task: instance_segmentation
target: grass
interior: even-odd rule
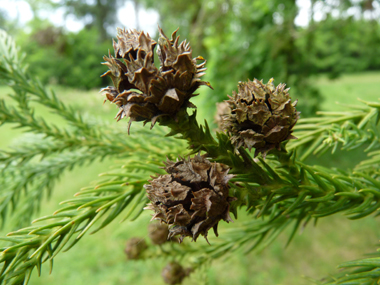
[[[281,235],[270,247],[259,253],[245,254],[239,251],[227,260],[217,260],[208,268],[194,274],[185,280],[184,284],[203,284],[206,279],[208,284],[280,284],[284,285],[299,284],[310,284],[310,280],[301,276],[318,279],[331,273],[337,272],[336,267],[341,262],[362,257],[364,252],[375,252],[380,235],[380,230],[375,219],[370,217],[356,221],[348,221],[344,216],[338,215],[319,220],[317,228],[310,225],[301,234],[297,235],[289,246],[285,248],[289,230]],[[125,243],[131,236],[147,237],[147,225],[150,218],[149,213],[144,213],[137,221],[120,223],[117,219],[105,229],[93,235],[87,235],[70,251],[59,254],[55,260],[53,273],[49,275],[47,266],[43,267],[42,276],[38,277],[35,272],[30,284],[34,285],[43,284],[72,284],[76,285],[89,284],[164,284],[159,274],[164,265],[159,262],[126,261],[123,251]],[[352,75],[345,75],[333,82],[323,78],[316,79],[324,98],[322,109],[327,110],[340,110],[345,107],[335,105],[336,100],[343,103],[357,104],[356,98],[373,101],[380,97],[380,72],[372,72]],[[51,199],[46,200],[39,216],[50,214],[59,207],[58,202],[69,198],[81,188],[97,179],[97,174],[107,170],[116,162],[109,160],[101,163],[97,162],[89,166],[77,168],[70,172],[65,173],[55,188]],[[66,102],[71,102],[78,112],[94,114],[111,123],[115,123],[112,119],[116,111],[115,106],[107,104],[102,106],[102,96],[95,90],[87,92],[59,87],[53,87],[57,94]],[[0,130],[0,149],[8,148],[23,135],[22,130],[15,130],[8,126],[2,126]],[[352,159],[352,153],[349,158],[344,151],[328,158],[321,157],[313,162],[331,165],[347,165]],[[58,125],[64,123],[42,106],[36,106],[38,114]],[[0,96],[2,99],[9,89],[5,87],[0,87]],[[242,210],[236,224],[248,218]],[[221,223],[220,234],[225,229],[234,225]],[[3,236],[12,225],[7,225],[2,234]],[[125,120],[118,123],[126,124]],[[205,243],[200,238],[199,243]]]
[[[324,77],[317,79],[317,85],[323,96],[324,100],[321,105],[321,109],[325,111],[340,111],[345,109],[344,104],[352,104],[350,105],[361,104],[358,99],[379,102],[380,94],[379,96],[380,78],[379,72],[364,72],[359,74],[351,74],[343,75],[337,79],[333,80]]]

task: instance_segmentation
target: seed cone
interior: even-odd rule
[[[225,101],[217,103],[216,104],[216,113],[214,116],[214,120],[217,125],[218,126],[217,131],[222,131],[223,129],[223,119],[227,116],[231,114],[231,110],[229,104]]]
[[[119,29],[117,36],[118,42],[113,42],[115,56],[110,55],[104,57],[104,64],[110,69],[101,76],[109,76],[112,80],[114,86],[109,86],[101,90],[106,94],[106,99],[120,107],[116,117],[118,121],[126,116],[130,118],[128,131],[133,121],[151,121],[153,127],[157,119],[162,116],[170,116],[174,118],[181,108],[196,107],[188,100],[195,96],[194,92],[202,85],[212,86],[207,82],[201,81],[200,77],[204,75],[206,61],[201,57],[192,58],[192,51],[190,45],[184,41],[180,43],[175,31],[169,39],[159,27],[160,36],[158,42],[159,46],[157,52],[161,64],[158,70],[154,64],[154,49],[157,43],[147,34],[134,30],[130,31]],[[196,64],[199,59],[202,63]]]
[[[218,236],[217,229],[218,224],[221,219],[227,222],[233,222],[229,214],[230,202],[236,199],[228,196],[229,192],[228,182],[234,175],[228,175],[229,167],[219,163],[212,163],[203,156],[197,155],[193,158],[185,159],[175,162],[167,160],[165,169],[168,174],[159,176],[149,182],[151,183],[144,186],[147,192],[147,195],[151,202],[146,208],[154,211],[153,219],[161,220],[171,226],[169,230],[169,238],[180,234],[180,243],[187,236],[191,236],[195,242],[199,235],[203,235],[207,239],[207,234],[209,229],[213,228],[216,236]]]
[[[169,262],[163,269],[161,275],[163,278],[165,283],[168,284],[181,284],[184,278],[189,275],[192,271],[192,269],[190,268],[184,269],[179,263],[175,262]]]
[[[139,259],[142,253],[147,247],[147,245],[144,239],[135,237],[136,238],[132,238],[127,241],[126,246],[124,251],[127,256],[128,259],[133,260]]]
[[[151,240],[152,243],[156,245],[159,245],[164,243],[168,241],[169,230],[168,229],[168,225],[160,223],[152,223],[148,225],[148,235]]]
[[[232,114],[224,116],[223,121],[223,129],[230,133],[231,141],[237,150],[242,146],[249,149],[255,148],[255,157],[260,153],[265,157],[267,152],[275,148],[280,149],[280,143],[286,140],[293,139],[297,139],[291,135],[293,127],[299,118],[299,113],[295,108],[297,101],[292,103],[288,92],[289,88],[285,89],[286,84],[280,84],[275,88],[272,78],[266,85],[261,81],[255,79],[252,81],[244,82],[240,82],[238,86],[238,93],[234,92],[232,97],[228,96],[231,99],[226,101],[229,105]]]

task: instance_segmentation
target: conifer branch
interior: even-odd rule
[[[0,169],[2,173],[1,177],[4,187],[2,197],[0,201],[0,219],[4,223],[10,208],[19,210],[15,213],[19,224],[29,223],[29,220],[33,213],[38,211],[45,189],[49,197],[54,185],[54,184],[66,170],[70,170],[77,166],[103,159],[110,156],[124,157],[126,162],[132,159],[136,160],[149,154],[150,158],[160,163],[174,151],[184,147],[173,139],[168,139],[166,145],[161,148],[157,148],[157,140],[162,136],[152,136],[152,139],[148,142],[137,137],[129,139],[130,150],[118,152],[117,143],[113,148],[106,146],[93,146],[84,148],[76,145],[75,150],[68,151],[58,143],[57,145],[50,140],[36,137],[34,143],[22,143],[27,148],[16,148],[15,151],[3,152],[0,158]],[[19,199],[23,207],[19,209]],[[38,162],[32,158],[39,158]],[[145,168],[140,164],[141,169]],[[14,213],[13,209],[10,213]]]
[[[113,156],[129,156],[130,153],[152,153],[157,154],[168,153],[170,148],[179,149],[184,148],[184,145],[173,139],[168,138],[164,145],[160,148],[156,146],[162,141],[161,137],[165,134],[163,130],[155,130],[150,133],[151,139],[147,140],[137,135],[132,135],[126,140],[123,136],[123,130],[117,129],[108,129],[108,131],[101,132],[97,138],[86,136],[72,138],[68,135],[66,139],[57,140],[40,136],[29,136],[13,146],[10,151],[1,151],[0,163],[8,164],[11,162],[23,163],[28,161],[35,157],[46,157],[52,154],[59,153],[66,151],[75,151],[80,149],[87,152],[97,153],[100,157]],[[143,128],[139,130],[139,134],[147,134]],[[100,129],[105,127],[101,124],[93,127]]]
[[[12,74],[9,74],[8,70],[9,70],[13,67],[9,66],[13,64],[19,67],[25,71],[26,66],[22,62],[24,58],[24,54],[20,54],[19,50],[16,45],[13,39],[4,31],[0,29],[0,73],[4,75],[0,77],[0,81],[6,82],[12,79]]]
[[[380,135],[378,130],[374,126],[378,123],[380,116],[380,103],[361,101],[367,106],[348,106],[351,110],[343,112],[317,112],[321,116],[313,118],[300,119],[294,129],[294,135],[299,139],[294,141],[290,141],[287,148],[289,150],[297,149],[299,153],[301,161],[312,154],[315,155],[325,152],[331,148],[333,154],[340,145],[343,150],[350,150],[362,146],[366,146],[366,151],[374,150],[380,148]]]
[[[342,273],[326,278],[321,281],[321,284],[330,285],[355,284],[378,284],[380,277],[380,257],[374,257],[370,258],[366,258],[353,261],[344,262],[337,267],[341,269],[344,269]],[[379,252],[374,255],[379,255]]]
[[[368,154],[369,158],[365,160],[363,160],[355,167],[354,171],[360,172],[364,172],[368,174],[377,175],[379,174],[380,158],[380,151],[378,150],[377,150],[369,153]]]
[[[1,177],[4,187],[2,193],[2,198],[0,202],[0,213],[2,224],[6,221],[7,214],[11,208],[10,214],[15,213],[15,218],[17,226],[28,224],[33,214],[39,211],[40,205],[45,191],[48,198],[53,189],[55,183],[66,170],[71,170],[76,166],[80,166],[87,162],[93,162],[100,158],[97,154],[86,152],[74,152],[64,153],[50,157],[37,163],[33,161],[21,165],[13,164],[3,169]]]
[[[244,205],[256,212],[257,216],[264,216],[272,207],[276,206],[278,210],[282,209],[284,215],[302,207],[307,210],[308,215],[315,217],[327,216],[340,211],[347,211],[349,218],[354,219],[366,216],[380,208],[380,200],[377,194],[377,190],[380,184],[378,180],[362,173],[354,173],[350,175],[340,172],[336,172],[318,167],[311,167],[297,161],[293,153],[286,154],[284,149],[275,153],[275,158],[270,158],[265,162],[262,158],[258,164],[241,148],[237,156],[227,136],[219,133],[219,146],[212,137],[206,143],[197,145],[196,150],[205,150],[211,158],[229,165],[232,169],[232,173],[237,173],[233,180],[238,184],[233,186],[232,195],[239,199],[233,203],[232,211],[236,212],[235,207]],[[192,148],[192,138],[204,136],[203,128],[194,123],[188,127],[177,127],[171,123],[172,134],[181,133],[183,139],[187,139]],[[361,119],[359,125],[363,126],[376,114],[374,110],[371,115]],[[180,120],[180,122],[192,122],[190,121]],[[365,115],[361,112],[360,116]]]
[[[265,85],[259,80],[239,84],[239,93],[228,102],[231,106],[228,133],[217,133],[214,139],[206,122],[204,126],[198,124],[195,113],[189,116],[185,109],[192,106],[189,101],[197,87],[210,84],[199,79],[203,74],[205,63],[197,64],[203,57],[191,58],[191,47],[185,43],[179,44],[174,32],[171,41],[160,31],[160,51],[158,55],[164,69],[157,69],[153,64],[153,49],[156,43],[143,33],[138,35],[139,43],[131,43],[132,51],[124,48],[123,37],[134,42],[137,38],[135,34],[128,39],[129,32],[121,31],[120,43],[114,43],[115,53],[122,57],[105,57],[109,71],[104,74],[111,77],[115,86],[104,88],[108,100],[119,105],[118,118],[130,117],[130,121],[157,122],[172,129],[165,139],[160,129],[148,133],[143,128],[138,135],[126,138],[121,128],[107,126],[103,123],[93,123],[65,104],[52,92],[48,92],[38,81],[28,74],[13,41],[0,30],[0,78],[11,86],[15,94],[10,97],[17,103],[13,106],[0,99],[0,124],[9,123],[39,135],[9,151],[0,152],[0,180],[6,187],[0,200],[0,216],[3,223],[10,207],[19,208],[17,214],[29,217],[38,210],[44,191],[51,191],[53,184],[63,171],[99,158],[118,156],[126,164],[120,169],[103,174],[104,180],[94,187],[84,188],[72,199],[62,202],[65,206],[51,215],[36,220],[36,225],[15,231],[0,239],[10,244],[2,249],[0,283],[13,284],[27,284],[35,267],[40,274],[42,264],[49,261],[51,268],[54,257],[61,251],[70,249],[93,227],[92,233],[99,231],[125,211],[124,219],[133,220],[138,217],[147,201],[143,187],[150,174],[165,174],[160,167],[165,156],[177,157],[183,153],[184,145],[168,135],[187,141],[190,154],[205,152],[207,155],[177,162],[167,161],[165,169],[170,175],[158,177],[156,183],[160,191],[147,187],[149,199],[157,199],[151,206],[164,208],[163,212],[156,212],[156,217],[169,216],[178,210],[189,223],[169,230],[175,234],[184,232],[195,240],[201,234],[207,237],[208,230],[217,226],[212,219],[230,221],[229,210],[237,216],[238,207],[245,207],[252,220],[225,231],[220,239],[210,246],[202,247],[204,253],[195,259],[195,268],[238,250],[246,252],[258,251],[266,247],[289,226],[293,226],[288,241],[288,245],[299,228],[305,226],[309,221],[337,213],[345,213],[349,219],[363,218],[380,209],[380,182],[377,170],[370,170],[369,166],[380,164],[380,136],[375,128],[380,118],[380,103],[364,102],[368,107],[353,107],[347,112],[320,112],[321,117],[299,120],[294,133],[299,139],[290,141],[286,150],[286,142],[293,138],[292,129],[298,119],[298,114],[283,83],[275,87],[272,79]],[[367,144],[366,152],[372,149],[371,158],[359,164],[353,173],[313,166],[301,162],[308,156],[341,146],[348,150]],[[368,283],[379,280],[379,260],[375,258],[345,263],[341,267],[359,267],[359,271],[354,271],[327,284]],[[31,101],[44,105],[64,119],[70,126],[58,127],[35,116]],[[168,192],[166,183],[173,187],[181,186],[175,195],[186,193],[183,201],[192,205],[190,216],[178,201],[166,212],[167,205],[160,200],[175,194]],[[192,246],[184,248],[174,245],[171,252],[183,256],[196,255],[200,248]],[[208,209],[223,203],[222,209],[211,219]],[[253,112],[246,121],[244,116],[258,106],[262,109]],[[255,159],[246,149],[256,148]],[[134,44],[139,50],[136,57],[132,56]],[[153,251],[149,257],[158,257]],[[294,154],[297,148],[300,159]],[[179,85],[173,85],[173,80],[177,80]],[[224,190],[217,193],[216,188]],[[194,170],[194,165],[201,169]]]
[[[288,165],[284,168],[273,158],[266,161],[261,160],[260,166],[265,168],[270,179],[267,184],[261,185],[250,180],[248,176],[236,175],[231,191],[231,195],[239,199],[233,203],[233,210],[244,205],[249,213],[257,218],[237,227],[231,226],[221,234],[219,238],[212,241],[210,246],[202,247],[194,265],[197,267],[238,250],[242,250],[246,253],[262,250],[277,238],[287,227],[293,226],[287,242],[289,244],[299,229],[305,227],[312,219],[316,220],[323,217],[342,212],[346,214],[349,219],[359,219],[374,213],[380,208],[380,181],[362,173],[356,173],[352,175],[337,171],[333,174],[331,170],[320,167],[311,167],[296,161],[292,161],[292,156],[288,154]],[[174,247],[170,250],[180,256],[197,255],[195,249]],[[264,220],[256,219],[261,216]],[[291,174],[287,170],[294,170]]]
[[[196,112],[189,116],[186,110],[181,110],[177,115],[178,117],[176,121],[171,118],[165,117],[160,120],[160,124],[168,127],[172,130],[166,135],[167,137],[174,136],[178,139],[186,140],[190,150],[189,154],[193,154],[202,151],[206,152],[209,159],[228,165],[231,169],[230,173],[239,173],[251,176],[258,183],[266,183],[268,178],[266,173],[257,164],[243,147],[239,148],[239,153],[231,143],[230,138],[224,133],[216,133],[217,141],[212,135],[208,126],[207,121],[205,121],[205,125],[199,125],[196,119]]]
[[[106,226],[119,215],[129,207],[129,211],[122,219],[135,219],[141,213],[142,207],[146,202],[145,193],[142,186],[146,183],[147,171],[151,173],[159,173],[163,171],[154,163],[146,163],[143,168],[138,168],[133,170],[129,167],[115,173],[106,173],[102,176],[109,177],[94,187],[86,187],[76,194],[75,198],[62,202],[65,206],[57,211],[52,215],[40,218],[33,222],[45,222],[45,224],[36,225],[15,231],[0,239],[11,244],[1,249],[2,253],[0,260],[3,266],[0,275],[0,282],[8,284],[27,284],[32,272],[36,268],[40,275],[42,264],[49,261],[52,270],[53,259],[61,250],[66,251],[75,245],[90,229],[95,227],[93,234]]]
[[[0,78],[7,81],[7,84],[13,89],[15,93],[12,97],[18,104],[22,113],[29,113],[29,117],[33,117],[33,111],[28,105],[28,101],[32,100],[40,104],[49,108],[84,133],[95,132],[90,123],[86,122],[80,114],[72,108],[64,104],[56,95],[53,90],[49,93],[46,89],[37,79],[32,77],[27,71],[25,64],[21,60],[25,57],[20,55],[12,39],[4,32],[0,30],[0,54],[2,54],[0,61]],[[2,111],[2,121],[3,123],[7,121],[4,113]],[[43,120],[39,122],[46,127],[46,125]],[[34,98],[27,98],[27,96],[36,97]]]
[[[210,246],[203,247],[200,251],[204,253],[195,260],[192,268],[197,268],[218,258],[242,249],[247,253],[253,250],[259,251],[267,246],[286,228],[293,224],[293,228],[289,237],[287,244],[289,244],[299,228],[305,226],[309,221],[341,212],[345,212],[349,219],[356,219],[365,217],[380,209],[380,180],[365,173],[355,172],[351,174],[315,166],[311,167],[296,160],[295,154],[291,152],[286,153],[284,146],[281,151],[274,151],[274,156],[269,156],[267,160],[253,161],[248,154],[246,159],[253,162],[265,175],[259,175],[265,180],[258,180],[251,168],[245,170],[252,175],[244,175],[244,170],[238,169],[236,177],[232,180],[236,183],[231,185],[231,194],[239,199],[232,203],[231,211],[237,213],[236,207],[245,205],[249,213],[264,217],[263,221],[255,220],[246,224],[244,229],[240,228],[231,228],[232,236],[224,232],[221,238]],[[338,133],[345,134],[340,141],[345,149],[351,149],[365,144],[370,145],[367,149],[377,148],[379,143],[379,137],[375,134],[371,125],[378,115],[378,107],[358,113],[346,115],[342,118],[324,118],[325,129],[320,130],[316,127],[311,131],[305,131],[304,136],[317,134],[323,136],[328,133],[331,138]],[[224,144],[222,140],[223,134],[218,134],[218,143],[210,139],[204,144],[200,144],[197,148],[208,152],[212,158],[221,161],[220,157],[229,149],[232,157],[236,155],[227,137]],[[188,248],[174,247],[169,250],[179,256],[196,255],[197,250]],[[187,128],[194,133],[198,125],[186,128],[178,128],[170,134],[182,132],[182,138],[187,139],[191,148],[191,132],[185,133]],[[370,273],[358,275],[362,278],[374,278],[372,268]],[[342,284],[343,281],[352,280],[359,277],[354,275],[343,278],[342,282],[330,284]],[[326,151],[331,145],[326,136],[323,146]],[[234,169],[232,160],[227,160],[222,161]],[[331,120],[343,124],[331,126]],[[364,130],[365,126],[371,126],[371,131]],[[378,152],[372,152],[376,160]],[[367,163],[373,165],[374,159]],[[355,119],[352,123],[346,119]],[[218,150],[218,144],[224,146]],[[201,127],[197,130],[203,134]],[[305,139],[300,145],[305,144]],[[196,139],[197,135],[192,134]]]

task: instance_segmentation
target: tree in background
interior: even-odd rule
[[[4,28],[6,24],[6,15],[5,10],[4,12],[1,8],[0,11],[0,28],[4,29]]]
[[[109,39],[108,31],[116,25],[117,21],[117,8],[124,2],[120,0],[103,1],[99,0],[91,1],[67,0],[54,1],[50,0],[26,0],[30,6],[35,18],[40,18],[40,11],[47,11],[59,8],[64,9],[66,15],[72,15],[84,23],[85,27],[89,29],[94,28],[98,31],[98,37],[99,42],[103,42]]]
[[[40,80],[45,83],[57,84],[79,88],[91,89],[106,83],[105,79],[98,76],[103,70],[99,62],[98,58],[104,55],[104,50],[106,50],[111,40],[107,33],[107,29],[116,23],[116,9],[117,1],[107,1],[106,4],[101,1],[92,2],[80,1],[68,1],[56,2],[48,0],[27,0],[35,17],[26,25],[27,29],[20,29],[17,33],[18,42],[23,48],[27,55],[26,60],[30,66],[31,71],[39,75]],[[68,32],[62,27],[56,27],[46,19],[42,19],[41,12],[53,11],[58,8],[64,8],[67,15],[74,15],[85,23],[85,27],[80,32]]]
[[[123,1],[74,1],[68,0],[59,2],[47,0],[27,0],[33,13],[34,17],[25,27],[10,31],[17,35],[18,42],[22,47],[26,53],[26,60],[30,67],[31,72],[39,75],[39,79],[46,83],[50,83],[86,89],[95,88],[104,85],[107,81],[103,78],[98,75],[104,72],[104,68],[99,64],[99,57],[102,57],[112,41],[107,31],[116,24],[117,20],[116,14],[117,8]],[[84,22],[85,26],[80,32],[68,32],[62,27],[56,27],[47,20],[42,19],[41,12],[46,12],[53,11],[58,8],[62,8],[66,10],[66,15],[72,15]],[[8,31],[11,27],[10,23],[5,23],[7,27],[9,27],[4,29]]]
[[[310,62],[310,66],[318,73],[327,73],[330,78],[337,78],[340,74],[370,70],[378,70],[380,66],[380,51],[377,47],[380,43],[380,30],[379,23],[375,21],[370,21],[361,19],[356,21],[353,16],[340,19],[333,18],[329,13],[325,19],[313,24],[313,33],[314,43],[310,50],[307,60]],[[300,46],[307,48],[309,44],[305,30],[298,41]]]
[[[7,14],[7,11],[0,7],[0,29],[4,30],[11,34],[14,34],[19,30],[19,26],[17,22],[17,19],[11,20]]]
[[[374,17],[375,7],[380,1],[311,1],[310,16],[311,21],[307,27],[296,27],[295,21],[299,8],[294,0],[249,1],[245,0],[213,0],[184,2],[180,1],[165,1],[135,0],[135,7],[153,8],[159,12],[162,27],[173,30],[181,26],[181,34],[187,34],[189,40],[193,43],[194,53],[207,55],[209,68],[219,67],[207,79],[216,86],[216,92],[206,91],[205,104],[211,107],[234,88],[233,82],[246,78],[258,77],[267,80],[272,77],[281,82],[287,82],[291,85],[294,98],[304,98],[299,106],[303,117],[315,112],[321,100],[318,89],[313,83],[312,75],[327,73],[333,79],[343,73],[358,71],[380,69],[378,45],[380,41],[380,26]],[[101,1],[81,1],[63,0],[58,3],[47,0],[28,0],[36,17],[29,25],[32,31],[28,34],[21,32],[18,40],[28,55],[26,60],[45,83],[49,82],[82,88],[101,87],[105,82],[101,78],[92,82],[83,77],[78,81],[78,75],[90,72],[93,79],[101,68],[94,59],[104,53],[105,44],[110,42],[107,34],[117,21],[117,9],[123,3],[115,0],[105,3]],[[85,23],[85,29],[76,34],[53,28],[39,18],[39,10],[63,7],[67,14],[73,15]],[[59,36],[54,43],[47,45],[37,41],[35,35],[45,35],[53,30],[57,33],[53,37]],[[325,20],[314,21],[314,14],[317,8],[325,11]],[[359,11],[355,17],[348,14],[352,9]],[[72,67],[75,72],[67,72]],[[58,72],[49,72],[58,68]]]
[[[94,28],[87,28],[82,30],[77,33],[65,31],[61,28],[56,27],[47,21],[39,20],[35,20],[28,24],[32,27],[32,31],[29,35],[21,31],[18,35],[20,45],[23,47],[27,55],[26,60],[30,66],[31,72],[39,75],[40,80],[45,83],[57,84],[79,88],[90,89],[106,83],[105,79],[99,76],[105,69],[99,64],[99,60],[104,54],[104,50],[107,50],[111,41],[99,43],[98,38],[99,32]]]
[[[67,9],[67,13],[75,16],[84,22],[86,26],[90,28],[94,27],[98,30],[99,34],[99,41],[103,42],[109,39],[108,31],[116,25],[117,21],[117,17],[116,15],[118,6],[119,6],[124,2],[120,0],[101,1],[101,0],[90,1],[70,0],[61,0],[59,4]]]

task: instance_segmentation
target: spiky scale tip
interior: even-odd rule
[[[199,235],[203,235],[207,241],[207,233],[212,227],[217,237],[217,226],[220,220],[228,222],[232,222],[229,212],[230,203],[236,199],[228,196],[229,190],[228,181],[234,176],[227,173],[230,169],[226,165],[218,163],[212,163],[205,158],[205,156],[197,155],[192,158],[186,159],[181,158],[179,161],[175,162],[168,160],[165,163],[165,169],[168,174],[159,176],[150,181],[150,184],[144,186],[147,192],[147,195],[151,202],[145,209],[149,209],[154,211],[153,219],[159,220],[169,225],[169,238],[179,235],[181,242],[185,236],[190,236],[195,242]]]
[[[256,79],[246,82],[239,82],[238,87],[238,93],[233,92],[233,96],[228,96],[230,100],[225,101],[229,106],[229,111],[224,111],[220,125],[221,129],[225,130],[229,133],[232,144],[234,144],[236,149],[242,147],[250,149],[255,148],[255,157],[261,152],[264,158],[271,149],[280,149],[281,142],[291,139],[296,139],[292,134],[292,129],[299,118],[299,113],[295,108],[297,101],[292,103],[288,92],[289,88],[285,89],[286,84],[280,84],[275,88],[272,77],[266,84]]]
[[[203,84],[211,88],[210,83],[200,80],[200,77],[204,75],[206,61],[201,57],[191,58],[192,49],[186,41],[179,43],[179,36],[175,36],[178,28],[169,39],[159,26],[159,36],[157,53],[160,61],[160,69],[155,68],[153,51],[157,43],[144,33],[133,30],[118,29],[117,42],[113,41],[115,56],[110,55],[104,57],[104,64],[110,69],[101,76],[109,76],[112,80],[114,87],[102,88],[107,100],[115,104],[120,108],[116,117],[118,121],[125,117],[130,118],[128,131],[132,122],[137,121],[152,122],[152,128],[159,117],[170,116],[175,119],[179,109],[196,107],[188,101],[195,96],[194,92]],[[199,59],[204,62],[198,64]]]

